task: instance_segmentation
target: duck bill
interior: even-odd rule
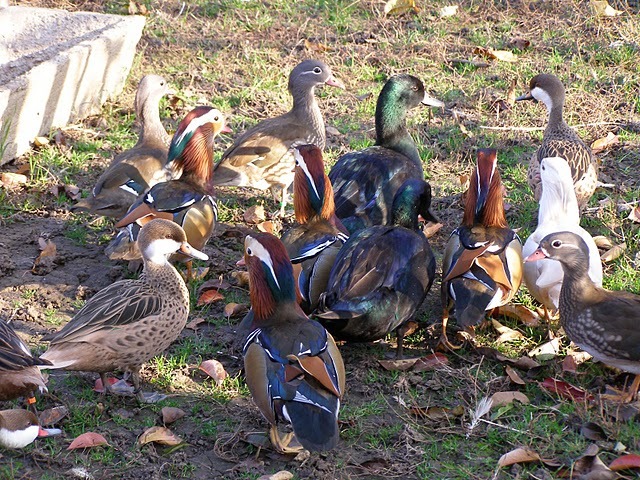
[[[497,154],[495,149],[479,149],[477,155],[478,159],[477,164],[477,196],[475,212],[477,216],[484,208],[487,200],[491,184],[497,164]]]
[[[236,266],[240,267],[244,267],[246,266],[246,262],[244,256],[241,259],[236,262]]]
[[[537,249],[530,255],[525,259],[525,262],[534,262],[548,257],[540,247]]]
[[[339,88],[345,90],[346,88],[344,84],[339,80],[337,79],[332,75],[325,82],[325,84],[330,86]]]
[[[226,124],[224,124],[224,125],[220,131],[220,133],[229,133],[227,134],[233,133],[233,130]]]
[[[422,104],[434,107],[443,108],[445,107],[445,103],[435,98],[430,96],[426,93],[425,93],[424,97],[421,102]]]
[[[59,435],[63,432],[62,431],[61,429],[53,428],[45,428],[39,427],[38,438],[45,438],[53,436]]]
[[[179,247],[179,252],[192,258],[203,260],[207,260],[210,258],[206,254],[196,249],[189,244],[185,242]]]
[[[535,99],[531,93],[532,92],[528,92],[528,93],[522,95],[516,98],[515,100],[518,101],[535,100]]]

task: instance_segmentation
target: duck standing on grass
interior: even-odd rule
[[[396,193],[392,209],[391,225],[379,225],[368,227],[353,234],[338,254],[329,278],[326,291],[320,298],[318,309],[314,315],[336,338],[352,341],[372,341],[382,338],[392,331],[396,331],[398,340],[396,354],[399,359],[402,355],[403,339],[409,321],[415,317],[417,309],[421,305],[435,278],[436,261],[427,239],[419,228],[419,215],[430,216],[431,189],[428,183],[420,179],[408,179]]]
[[[348,238],[348,232],[335,214],[333,191],[330,181],[325,172],[322,151],[315,145],[305,145],[294,148],[295,167],[294,190],[294,209],[298,224],[286,231],[281,239],[292,261],[297,284],[302,296],[302,308],[307,314],[316,308],[320,294],[326,290],[329,275],[338,253]]]
[[[271,444],[281,453],[299,452],[301,448],[289,446],[293,436],[308,451],[326,451],[336,447],[339,437],[339,430],[337,421],[341,398],[345,390],[345,373],[342,358],[332,338],[318,322],[309,319],[299,306],[292,265],[281,241],[268,233],[256,233],[247,236],[244,243],[244,262],[249,270],[251,310],[247,316],[250,322],[248,335],[243,348],[246,381],[255,403],[270,425]],[[292,424],[293,432],[281,437],[277,425],[284,422]]]
[[[617,396],[618,400],[625,402],[632,401],[640,385],[640,296],[629,292],[606,290],[594,284],[589,274],[589,247],[581,236],[572,232],[564,231],[547,235],[539,242],[539,246],[525,261],[532,262],[547,258],[560,262],[564,271],[564,276],[559,301],[560,322],[570,340],[597,360],[636,375],[632,384],[628,391]]]
[[[486,312],[506,304],[513,298],[521,283],[523,266],[521,241],[515,232],[508,227],[503,204],[503,187],[497,165],[497,152],[493,149],[479,149],[477,153],[477,166],[472,175],[466,198],[462,225],[452,232],[445,249],[443,259],[441,295],[443,311],[441,344],[450,349],[455,348],[448,340],[446,328],[450,311],[454,310],[458,325],[469,331],[485,318]]]
[[[416,77],[405,74],[391,76],[384,86],[378,98],[375,115],[376,141],[374,146],[355,152],[348,153],[339,158],[328,174],[334,189],[336,214],[351,234],[371,225],[390,225],[392,218],[392,205],[397,191],[408,178],[424,179],[423,167],[418,150],[406,127],[406,119],[408,111],[422,104],[444,108],[444,103],[428,95],[422,82]]]
[[[215,167],[214,185],[219,186],[229,186],[250,187],[262,190],[270,189],[276,201],[281,200],[280,216],[284,216],[288,196],[287,191],[293,180],[293,172],[294,162],[291,148],[305,144],[316,144],[321,150],[325,148],[326,134],[324,121],[314,94],[316,87],[324,84],[343,89],[345,85],[335,78],[329,66],[319,60],[304,60],[291,71],[287,88],[293,99],[293,105],[290,111],[277,117],[264,120],[243,134],[223,153],[222,157]]]
[[[140,227],[153,218],[164,218],[173,221],[184,229],[189,243],[198,250],[202,249],[213,233],[217,219],[217,209],[212,181],[213,153],[214,140],[217,134],[223,132],[230,132],[220,111],[211,107],[202,106],[194,108],[182,121],[171,142],[168,167],[175,173],[173,180],[157,184],[135,202],[130,208],[126,216],[116,223],[116,227],[123,228],[106,249],[107,255],[112,259],[137,260],[142,255],[135,243]],[[187,267],[191,273],[190,262]]]
[[[168,260],[171,255],[178,252],[189,257],[207,260],[207,255],[193,248],[188,242],[184,230],[176,223],[163,219],[155,219],[145,224],[140,231],[138,241],[144,267],[142,275],[136,280],[120,280],[103,289],[90,299],[74,317],[59,331],[48,336],[50,346],[41,358],[52,363],[51,368],[62,368],[67,370],[95,372],[99,373],[106,392],[111,392],[105,374],[117,370],[130,373],[139,401],[152,402],[162,398],[158,395],[147,395],[140,391],[139,371],[142,364],[165,350],[179,335],[185,326],[189,312],[189,293],[183,279]]]

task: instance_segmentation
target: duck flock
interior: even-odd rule
[[[291,71],[288,88],[294,103],[289,113],[263,121],[237,137],[218,162],[214,162],[214,138],[229,131],[223,114],[215,108],[200,105],[188,113],[170,138],[159,119],[158,102],[169,90],[165,79],[154,74],[142,78],[134,107],[142,127],[137,145],[114,158],[89,195],[73,208],[115,218],[119,232],[106,250],[111,259],[143,260],[143,272],[138,279],[119,280],[94,295],[64,327],[44,338],[49,348],[37,359],[6,322],[0,320],[0,401],[26,396],[31,409],[0,411],[0,444],[17,449],[53,432],[40,429],[33,405],[34,391],[47,389],[40,370],[57,368],[100,373],[106,393],[117,394],[104,375],[117,370],[129,374],[139,402],[156,402],[164,396],[141,390],[139,371],[142,365],[174,343],[187,323],[190,305],[188,288],[171,262],[185,260],[190,278],[192,259],[208,260],[202,249],[216,228],[216,185],[269,189],[285,214],[291,185],[296,223],[279,238],[268,233],[250,233],[244,240],[244,264],[249,274],[251,308],[237,329],[243,337],[244,375],[254,401],[268,422],[271,443],[281,453],[335,449],[339,439],[338,415],[345,388],[345,367],[335,339],[348,342],[374,341],[396,331],[398,356],[402,355],[403,340],[436,277],[436,258],[420,225],[437,221],[418,150],[405,125],[408,111],[422,104],[441,109],[445,104],[429,96],[419,78],[405,74],[390,77],[379,94],[375,113],[376,145],[344,154],[326,174],[323,155],[326,139],[325,126],[314,92],[321,85],[345,88],[324,62],[306,59]],[[599,361],[639,375],[621,400],[633,399],[640,381],[639,295],[602,290],[602,268],[597,248],[589,233],[579,226],[580,214],[597,186],[597,165],[591,150],[563,120],[564,87],[556,76],[541,73],[530,80],[529,92],[517,100],[535,99],[545,104],[549,120],[541,144],[529,162],[528,179],[539,205],[538,227],[524,243],[507,224],[496,149],[480,148],[465,199],[463,220],[447,241],[441,267],[442,332],[440,342],[443,348],[456,349],[446,334],[451,316],[466,337],[494,309],[510,302],[523,282],[550,318],[558,313],[569,338]],[[292,432],[282,434],[280,424],[291,424]]]

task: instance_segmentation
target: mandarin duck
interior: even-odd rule
[[[620,397],[624,401],[632,401],[640,385],[640,302],[640,296],[629,292],[607,290],[595,285],[589,274],[590,254],[588,245],[580,235],[572,232],[562,231],[547,235],[539,242],[539,246],[525,261],[532,262],[542,259],[552,259],[560,262],[564,271],[564,278],[560,293],[559,304],[560,322],[570,340],[597,360],[636,375],[632,385],[628,392]]]
[[[208,256],[189,245],[185,231],[177,224],[165,219],[154,219],[143,226],[139,233],[138,242],[143,261],[143,273],[137,280],[127,279],[118,281],[103,289],[87,301],[78,313],[60,330],[43,339],[51,341],[48,348],[41,358],[52,363],[51,368],[99,373],[106,393],[112,391],[106,379],[106,373],[118,370],[131,374],[138,400],[145,402],[156,401],[160,396],[146,394],[140,391],[139,371],[142,364],[164,351],[179,335],[185,326],[189,312],[189,292],[182,277],[168,261],[169,257],[177,252],[190,257],[207,260]]]
[[[374,146],[344,155],[338,159],[329,174],[334,191],[336,214],[351,233],[373,225],[387,225],[391,223],[392,215],[391,211],[395,195],[402,184],[409,178],[424,179],[422,163],[417,148],[406,127],[406,117],[409,110],[423,104],[442,108],[445,104],[427,95],[423,83],[416,77],[405,74],[391,76],[384,86],[378,98],[375,115],[376,141]]]
[[[34,413],[30,411],[22,409],[11,409],[0,411],[0,446],[11,449],[18,449],[23,448],[30,444],[38,437],[47,437],[63,433],[58,429],[45,429],[40,427],[38,419]]]
[[[137,260],[142,255],[135,244],[140,226],[154,218],[163,218],[172,220],[185,230],[189,243],[198,250],[202,249],[213,233],[217,219],[217,209],[212,181],[213,151],[214,140],[217,134],[223,132],[230,132],[220,111],[211,107],[201,106],[190,111],[180,124],[171,142],[168,166],[174,173],[174,179],[156,185],[143,195],[130,207],[129,211],[115,226],[122,229],[105,251],[111,259]]]
[[[338,254],[331,272],[326,292],[322,296],[315,315],[336,338],[351,341],[371,341],[382,338],[395,329],[398,339],[396,356],[401,358],[405,324],[414,317],[418,308],[422,303],[434,280],[436,263],[427,238],[419,228],[419,214],[424,216],[429,212],[431,200],[431,189],[428,183],[420,179],[407,179],[396,194],[391,211],[391,225],[379,225],[368,227],[353,234]]]
[[[295,167],[294,188],[294,210],[298,224],[288,230],[281,239],[293,264],[294,272],[302,298],[302,308],[308,314],[316,308],[320,294],[326,290],[329,275],[337,255],[348,236],[347,230],[335,215],[333,192],[329,179],[325,172],[322,151],[315,145],[305,145],[294,148]]]
[[[333,339],[321,324],[308,318],[299,306],[292,265],[280,240],[268,233],[256,233],[247,236],[244,243],[244,261],[249,271],[251,310],[247,316],[251,322],[243,348],[246,383],[257,406],[270,425],[270,437],[273,445],[283,454],[300,450],[289,445],[294,435],[298,442],[308,451],[325,451],[335,448],[339,438],[339,430],[337,421],[341,398],[345,390],[345,373],[342,359]],[[281,437],[277,426],[283,422],[291,423],[293,432]]]
[[[10,400],[23,396],[27,397],[27,402],[31,405],[35,404],[34,392],[38,389],[43,392],[47,392],[46,382],[38,367],[49,365],[51,362],[34,357],[28,347],[18,336],[10,324],[0,318],[0,401]]]
[[[462,225],[453,231],[446,245],[443,257],[441,296],[443,311],[441,344],[450,349],[455,348],[448,340],[446,330],[449,315],[453,307],[458,325],[468,330],[479,324],[484,318],[487,311],[506,304],[513,298],[521,283],[523,262],[521,241],[515,232],[508,227],[503,204],[503,187],[497,165],[497,152],[493,149],[479,149],[477,153],[477,166],[472,174],[466,197]]]
[[[540,162],[540,171],[542,191],[539,203],[538,224],[535,231],[527,238],[523,248],[523,257],[529,257],[538,247],[540,240],[550,233],[561,231],[571,231],[579,235],[588,244],[589,256],[589,276],[596,285],[602,286],[602,265],[598,249],[591,235],[579,225],[580,219],[578,205],[573,185],[571,170],[567,162],[559,157],[547,157]],[[564,275],[562,265],[557,261],[546,259],[534,263],[525,262],[523,270],[524,282],[532,296],[543,305],[548,317],[550,312],[556,312],[558,308],[560,292]]]
[[[344,84],[335,78],[329,66],[319,60],[305,60],[295,67],[289,76],[288,89],[293,99],[293,106],[290,111],[277,117],[264,120],[238,137],[224,153],[215,167],[214,185],[219,186],[230,186],[251,187],[262,190],[270,189],[275,199],[281,201],[280,215],[284,216],[287,199],[287,191],[293,180],[294,161],[291,149],[297,145],[314,144],[323,150],[326,142],[326,132],[321,112],[314,95],[316,87],[324,84],[344,89]]]
[[[539,74],[531,79],[529,93],[521,96],[515,100],[534,100],[543,102],[547,109],[549,118],[547,126],[544,132],[542,144],[532,156],[528,169],[528,181],[537,202],[541,196],[540,162],[545,157],[560,157],[565,159],[571,168],[573,183],[580,210],[584,208],[595,191],[597,184],[597,162],[592,153],[591,148],[584,143],[571,127],[567,125],[563,119],[563,108],[565,100],[565,89],[561,81],[553,75],[547,74]]]
[[[132,203],[144,192],[157,183],[166,180],[166,172],[163,170],[167,162],[167,154],[171,137],[167,133],[160,120],[159,111],[159,100],[170,92],[167,82],[159,75],[146,75],[140,81],[135,100],[135,110],[137,118],[142,126],[136,146],[117,155],[98,179],[90,195],[78,201],[71,210],[88,211],[97,214],[117,218],[124,216]]]

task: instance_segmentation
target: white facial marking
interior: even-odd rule
[[[208,123],[214,123],[218,121],[223,117],[220,111],[216,109],[212,109],[204,115],[194,118],[188,125],[184,132],[177,138],[175,143],[178,144],[182,142],[187,134],[194,132],[199,127]]]
[[[539,87],[536,87],[530,91],[531,94],[535,99],[544,103],[546,107],[548,112],[550,112],[553,106],[553,101],[549,94],[544,90]]]
[[[172,239],[164,238],[166,239],[157,239],[152,241],[148,246],[145,252],[145,256],[149,261],[161,265],[167,263],[167,257],[178,250],[182,244]]]
[[[321,198],[316,187],[314,180],[303,157],[300,153],[298,149],[294,149],[294,157],[297,164],[303,171],[305,175],[309,180],[317,197]]]
[[[266,249],[259,241],[252,237],[248,236],[246,240],[245,247],[245,251],[250,248],[251,254],[249,255],[255,256],[265,263],[270,270],[273,278],[278,288],[281,289],[273,267],[273,262],[270,254]]]

